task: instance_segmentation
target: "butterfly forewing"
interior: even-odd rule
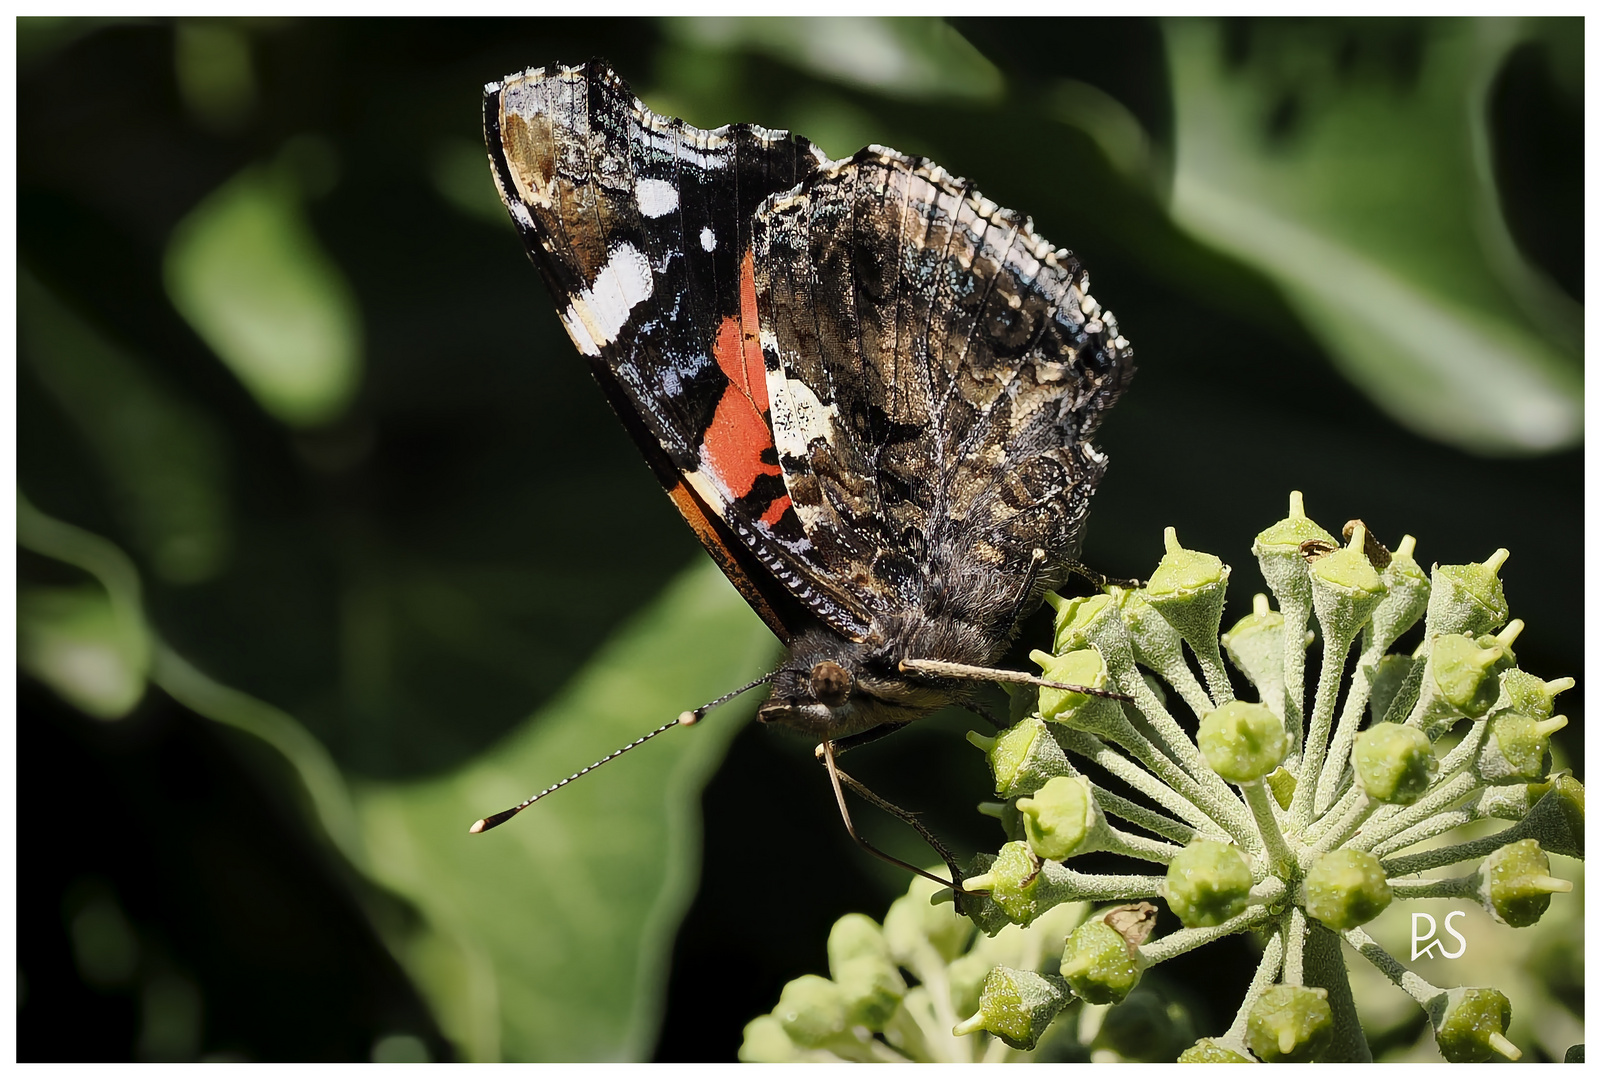
[[[824,160],[806,139],[742,124],[706,132],[650,112],[607,67],[594,62],[577,68],[535,69],[486,87],[485,128],[497,185],[533,259],[552,289],[564,325],[680,509],[714,557],[779,636],[787,641],[810,607],[790,582],[805,583],[807,540],[793,515],[772,444],[753,299],[741,297],[742,269],[755,209],[766,196],[792,188]]]

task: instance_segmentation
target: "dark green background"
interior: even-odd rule
[[[180,91],[173,24],[22,21],[19,27],[18,230],[23,336],[17,398],[19,487],[40,511],[114,541],[139,567],[149,619],[171,647],[216,680],[290,712],[354,779],[405,780],[451,773],[546,703],[626,618],[702,555],[590,381],[508,224],[466,204],[492,197],[487,166],[477,195],[460,193],[463,148],[477,145],[482,83],[526,66],[604,56],[651,103],[707,126],[739,120],[801,127],[836,157],[855,151],[830,135],[927,154],[1080,255],[1135,348],[1140,374],[1101,431],[1112,466],[1095,504],[1083,559],[1110,575],[1146,575],[1160,556],[1162,527],[1234,564],[1236,613],[1261,584],[1246,547],[1298,487],[1326,527],[1359,515],[1388,543],[1414,533],[1423,563],[1476,561],[1503,545],[1521,665],[1548,678],[1575,675],[1561,749],[1583,776],[1582,452],[1476,454],[1399,422],[1331,363],[1330,345],[1266,270],[1189,238],[1164,209],[1178,114],[1162,25],[1112,20],[956,22],[999,79],[983,92],[861,85],[788,43],[781,27],[728,34],[648,21],[253,21],[227,27],[249,45],[249,99],[220,113]],[[271,752],[152,691],[125,720],[90,720],[28,675],[19,676],[19,1056],[26,1060],[123,1060],[144,1056],[367,1060],[383,1035],[414,1034],[435,1060],[457,1055],[375,927],[373,890],[310,826],[293,783]],[[747,727],[705,792],[705,866],[699,894],[677,937],[658,1059],[732,1060],[744,1022],[771,1008],[785,979],[823,968],[828,925],[850,909],[880,914],[903,884],[848,843],[807,745]],[[351,285],[362,330],[363,377],[350,404],[324,423],[288,425],[262,408],[179,313],[164,286],[163,259],[175,227],[200,201],[243,169],[267,161],[296,176],[314,237]],[[1561,76],[1583,34],[1578,21],[1532,30],[1497,63],[1485,125],[1501,213],[1523,259],[1573,299],[1582,297],[1582,99]],[[1404,103],[1433,51],[1465,23],[1231,23],[1221,29],[1224,70],[1258,78],[1261,154],[1287,152],[1351,93],[1379,88]],[[969,851],[999,842],[970,806],[987,796],[985,772],[957,714],[862,751],[855,772]],[[198,579],[161,572],[128,485],[162,484],[167,453],[204,457],[226,546]],[[121,386],[58,375],[36,287],[204,423],[212,441],[180,445],[158,410],[142,429]],[[1147,135],[1149,173],[1132,179],[1052,102],[1066,79],[1103,91]],[[112,898],[140,945],[137,974],[99,983],[75,958],[71,923],[91,897]],[[203,1003],[194,1037],[161,1040],[159,997],[174,977]],[[1370,183],[1398,212],[1433,199],[1392,166],[1328,178],[1331,185]],[[23,550],[17,567],[22,590],[87,581],[63,564]],[[1217,987],[1250,974],[1207,952],[1204,977]],[[563,761],[525,779],[530,791],[581,763]],[[737,725],[748,712],[730,708],[707,723]],[[1396,266],[1428,285],[1428,267]]]

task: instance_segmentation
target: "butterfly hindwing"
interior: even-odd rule
[[[931,164],[874,146],[845,161],[829,163],[791,192],[776,196],[758,212],[754,242],[758,305],[762,311],[775,442],[797,514],[833,578],[853,582],[872,611],[887,614],[923,603],[935,551],[966,566],[987,567],[997,590],[1035,590],[1060,581],[1063,563],[1074,556],[1084,514],[1104,463],[1087,439],[1132,372],[1131,353],[1112,316],[1094,304],[1083,269],[1068,252],[1052,250],[1020,219]],[[994,611],[1015,613],[1028,596],[996,594],[983,602]]]

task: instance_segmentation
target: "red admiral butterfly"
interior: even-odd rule
[[[1106,462],[1088,440],[1133,373],[1130,347],[1112,314],[1098,306],[1078,259],[1038,238],[1030,221],[996,205],[933,163],[874,145],[834,162],[802,136],[740,123],[707,132],[650,112],[606,65],[531,70],[486,86],[484,128],[497,188],[558,305],[573,342],[685,519],[740,592],[790,651],[776,672],[758,718],[817,737],[844,812],[840,781],[907,818],[834,768],[835,752],[967,699],[974,678],[1038,683],[1033,676],[992,670],[1020,623],[1073,570],[1089,502]],[[475,833],[501,823],[533,800],[475,824]],[[707,705],[645,736],[700,718]]]

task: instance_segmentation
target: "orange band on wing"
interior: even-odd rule
[[[759,412],[766,413],[769,407],[765,365],[759,339],[759,324],[754,277],[753,252],[747,251],[742,261],[740,281],[740,311],[745,383],[746,392]]]
[[[769,406],[765,367],[760,348],[752,256],[748,252],[741,266],[740,315],[723,318],[713,348],[714,359],[729,380],[702,441],[702,462],[735,500],[748,494],[759,476],[781,474],[776,463],[764,459],[774,444],[765,414]]]

